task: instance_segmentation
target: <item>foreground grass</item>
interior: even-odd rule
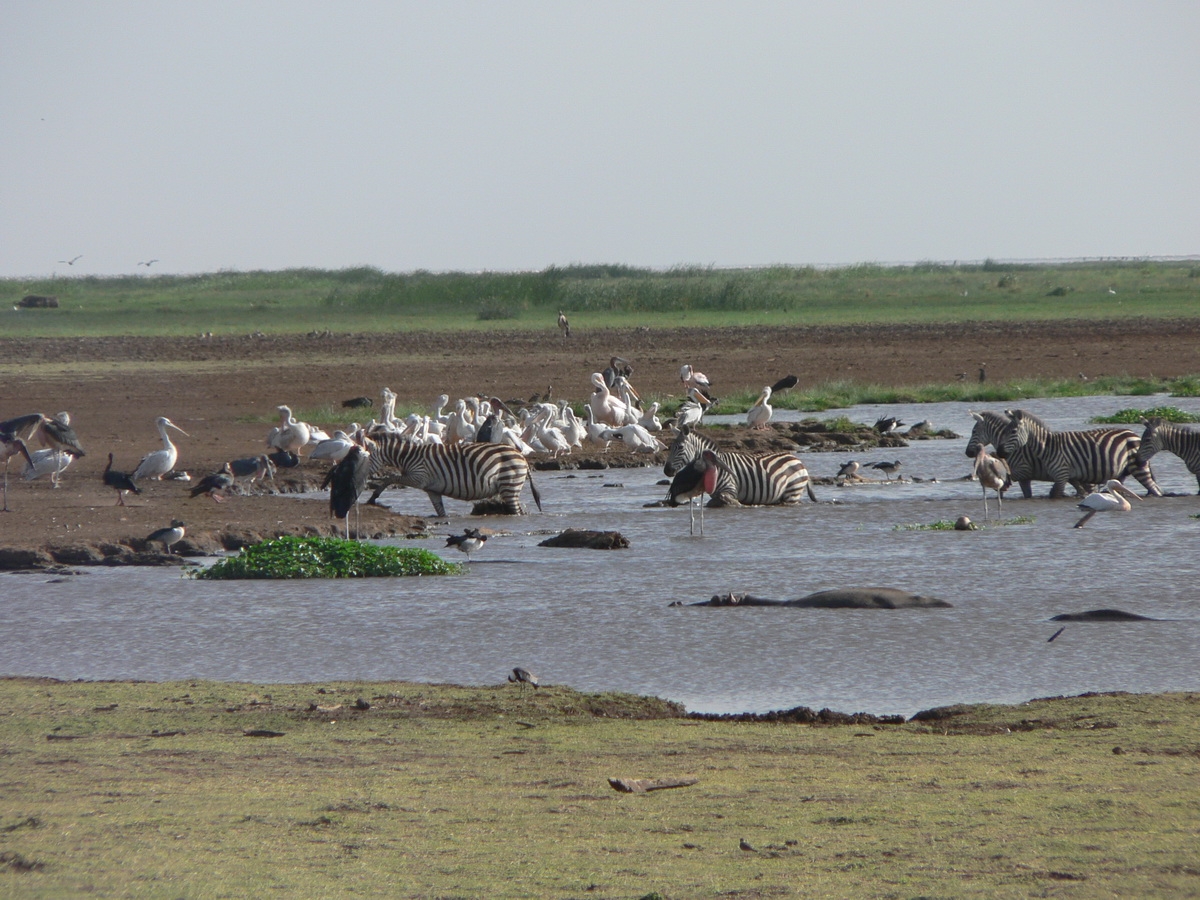
[[[1135,260],[1032,265],[1008,264],[882,266],[860,265],[826,269],[781,266],[730,270],[690,267],[661,271],[615,265],[552,267],[539,272],[491,273],[386,273],[374,268],[229,272],[174,276],[0,279],[0,327],[9,336],[182,335],[213,331],[219,334],[390,331],[518,328],[556,330],[557,310],[565,310],[577,328],[892,323],[1000,322],[1063,319],[1119,319],[1137,316],[1194,318],[1200,293],[1200,267],[1194,263]],[[27,294],[54,295],[59,309],[12,309]]]
[[[685,720],[666,703],[621,695],[585,695],[554,686],[521,696],[515,687],[465,688],[404,684],[246,685],[202,682],[143,684],[0,680],[0,748],[5,764],[0,802],[0,895],[11,897],[123,896],[128,897],[640,897],[654,891],[671,900],[694,897],[1137,896],[1195,895],[1200,883],[1194,852],[1200,815],[1200,695],[1111,695],[954,710],[904,725],[827,727]],[[696,786],[633,796],[612,791],[608,777],[699,777]]]

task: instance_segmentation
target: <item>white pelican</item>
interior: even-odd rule
[[[603,374],[598,372],[592,374],[591,381],[594,391],[589,399],[588,403],[593,413],[595,422],[602,425],[619,426],[624,423],[627,408],[624,402],[612,394],[605,382]]]
[[[985,522],[988,516],[987,501],[987,491],[991,489],[996,491],[1000,514],[1002,514],[1002,503],[1003,493],[1009,481],[1009,471],[1005,462],[989,454],[981,447],[976,456],[973,467],[973,473],[982,486],[985,511]]]
[[[178,455],[177,449],[172,443],[167,433],[167,428],[173,428],[186,436],[190,436],[166,417],[159,416],[156,420],[156,425],[163,443],[163,449],[149,453],[141,461],[131,477],[137,482],[151,477],[161,481],[162,477],[174,468]]]
[[[766,429],[773,413],[773,409],[768,402],[772,393],[771,386],[765,386],[756,401],[747,413],[747,425],[755,429]]]
[[[1078,508],[1086,510],[1085,515],[1075,524],[1076,528],[1082,527],[1088,520],[1098,512],[1115,511],[1131,511],[1131,506],[1127,499],[1138,500],[1142,499],[1118,481],[1114,479],[1108,481],[1099,491],[1089,494],[1078,504]]]
[[[653,401],[646,412],[642,415],[637,424],[649,431],[654,432],[662,430],[662,423],[657,414],[662,405],[657,401]]]
[[[292,414],[292,410],[287,405],[281,405],[276,408],[281,417],[280,425],[272,429],[267,438],[267,446],[274,449],[290,452],[297,453],[310,442],[310,429],[307,424],[296,420]]]
[[[556,412],[555,408],[551,407],[535,418],[533,432],[536,438],[553,458],[557,458],[561,453],[571,453],[571,444],[559,429],[552,425]]]
[[[337,462],[344,458],[354,444],[345,431],[337,430],[331,438],[324,440],[317,444],[310,454],[310,459],[325,459]]]
[[[711,383],[708,377],[703,373],[695,371],[691,365],[683,365],[680,370],[680,376],[681,380],[685,386],[699,390],[707,396],[711,396],[710,393]]]
[[[59,487],[59,476],[73,461],[74,457],[67,452],[57,449],[42,449],[31,453],[22,474],[25,481],[31,481],[50,474],[52,483],[55,488]]]
[[[606,429],[600,436],[606,440],[619,440],[631,451],[651,453],[667,449],[666,445],[638,424],[629,424],[616,429]]]
[[[575,415],[573,410],[569,406],[564,408],[563,415],[564,423],[561,429],[569,444],[574,448],[582,448],[582,441],[587,435],[585,424]]]
[[[585,407],[586,417],[585,430],[587,434],[587,439],[592,443],[601,445],[606,452],[611,439],[604,439],[603,434],[608,430],[605,425],[595,421],[593,408],[589,405]]]

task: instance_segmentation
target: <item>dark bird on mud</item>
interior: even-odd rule
[[[86,455],[74,430],[70,425],[70,414],[64,411],[56,414],[53,418],[42,415],[37,432],[40,441],[45,447],[59,450],[73,457],[80,458]]]
[[[336,518],[345,520],[346,539],[349,540],[349,513],[351,509],[356,509],[359,496],[366,486],[370,468],[370,454],[358,444],[352,446],[344,458],[328,471],[320,488],[330,490],[330,512]]]
[[[538,676],[525,668],[519,666],[514,668],[508,676],[508,681],[519,685],[523,694],[527,685],[531,685],[534,689],[538,689],[540,684],[540,680]]]
[[[227,461],[221,469],[202,478],[198,484],[190,489],[189,494],[193,499],[203,494],[207,494],[216,502],[221,502],[234,489],[235,481],[232,471]]]
[[[367,408],[373,406],[373,401],[370,397],[364,396],[357,397],[345,400],[341,403],[343,408]]]
[[[102,477],[104,484],[114,489],[117,493],[117,505],[125,506],[124,495],[127,491],[131,491],[136,494],[140,494],[141,492],[131,475],[125,472],[113,470],[113,453],[108,453],[108,462],[104,470]]]
[[[298,466],[300,462],[300,457],[295,452],[284,450],[278,450],[266,455],[272,464],[279,468],[294,468]]]
[[[878,418],[873,428],[882,435],[886,435],[892,433],[905,424],[899,418],[890,416]]]
[[[694,459],[675,474],[668,491],[667,503],[672,506],[677,506],[686,501],[688,505],[691,526],[690,533],[695,534],[695,508],[691,501],[698,496],[700,503],[700,532],[703,536],[703,511],[704,495],[714,493],[721,465],[715,451],[705,449],[701,456]]]
[[[739,840],[739,847],[742,851],[749,852],[759,852],[743,838]]]
[[[487,535],[483,534],[478,528],[466,529],[462,535],[447,535],[446,547],[453,547],[466,554],[469,563],[471,554],[481,548],[487,539]]]
[[[902,464],[899,460],[889,462],[887,461],[873,463],[871,467],[884,473],[890,481]]]
[[[185,534],[184,522],[175,518],[169,527],[156,530],[145,539],[147,543],[161,543],[168,554],[172,553],[172,546],[182,540]]]

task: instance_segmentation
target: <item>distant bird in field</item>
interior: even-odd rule
[[[203,494],[207,494],[216,502],[222,502],[235,487],[235,479],[230,465],[227,461],[221,469],[204,477],[193,487],[189,491],[190,497],[195,498]]]
[[[108,461],[102,476],[104,484],[116,490],[118,498],[117,505],[125,506],[124,495],[128,490],[140,495],[141,491],[130,474],[112,469],[113,461],[113,454],[109,452]]]
[[[567,318],[561,309],[558,314],[558,318],[557,323],[564,339],[569,338],[570,336],[570,326]]]
[[[978,381],[982,383],[986,382],[987,375],[986,370],[986,363],[980,364],[978,372]]]
[[[743,838],[739,840],[739,847],[742,851],[754,853],[759,851],[750,844]]]
[[[172,546],[182,540],[185,534],[184,522],[175,518],[169,527],[156,530],[145,539],[147,543],[161,543],[168,554],[172,553]]]
[[[466,554],[469,563],[472,553],[481,548],[488,538],[478,529],[466,529],[462,535],[447,535],[446,547],[452,547]]]
[[[342,401],[342,408],[368,408],[373,406],[373,401],[370,397],[364,396],[359,396]]]
[[[890,462],[886,461],[874,463],[871,467],[884,473],[890,481],[901,466],[901,461],[898,460]]]
[[[540,680],[538,676],[530,671],[522,667],[515,667],[509,675],[507,681],[520,685],[522,694],[524,693],[526,685],[531,685],[535,690],[539,688]]]

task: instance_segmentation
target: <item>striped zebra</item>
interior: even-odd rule
[[[1002,457],[1000,446],[1001,437],[1013,419],[1004,413],[991,411],[976,412],[970,411],[976,423],[971,433],[965,452],[967,456],[973,459],[989,444],[996,448],[996,456]],[[1011,480],[1019,485],[1025,499],[1032,499],[1032,481],[1055,481],[1054,477],[1030,451],[1028,447],[1023,446],[1014,450],[1012,457],[1005,459],[1009,467]],[[1060,497],[1065,490],[1065,483],[1052,489],[1052,497],[1056,488]]]
[[[793,453],[779,452],[758,454],[736,451],[720,451],[713,441],[683,425],[669,448],[664,470],[666,475],[673,476],[707,449],[715,452],[721,466],[709,506],[774,505],[800,503],[805,491],[815,501],[808,472],[802,461]]]
[[[1190,472],[1195,475],[1200,486],[1200,431],[1183,428],[1160,417],[1140,420],[1145,427],[1138,456],[1139,462],[1147,464],[1153,455],[1160,451],[1172,453],[1181,458]]]
[[[1163,496],[1154,480],[1149,465],[1138,460],[1141,439],[1129,429],[1106,429],[1090,431],[1054,432],[1042,419],[1022,410],[1005,410],[1012,421],[1002,432],[996,454],[1009,459],[1024,450],[1032,455],[1050,476],[1049,480],[1054,482],[1050,497],[1061,497],[1065,491],[1063,485],[1069,482],[1080,496],[1085,496],[1096,485],[1115,479],[1119,481],[1132,474],[1145,488],[1148,495]]]
[[[498,499],[508,514],[519,515],[525,513],[519,497],[527,481],[538,509],[542,508],[539,492],[533,482],[528,462],[520,452],[504,444],[478,443],[452,445],[419,444],[395,434],[381,434],[373,438],[376,444],[371,453],[372,477],[392,468],[399,474],[387,478],[386,486],[394,484],[424,490],[430,498],[438,517],[446,516],[442,496],[467,501]],[[384,488],[379,488],[371,499],[375,500]]]

